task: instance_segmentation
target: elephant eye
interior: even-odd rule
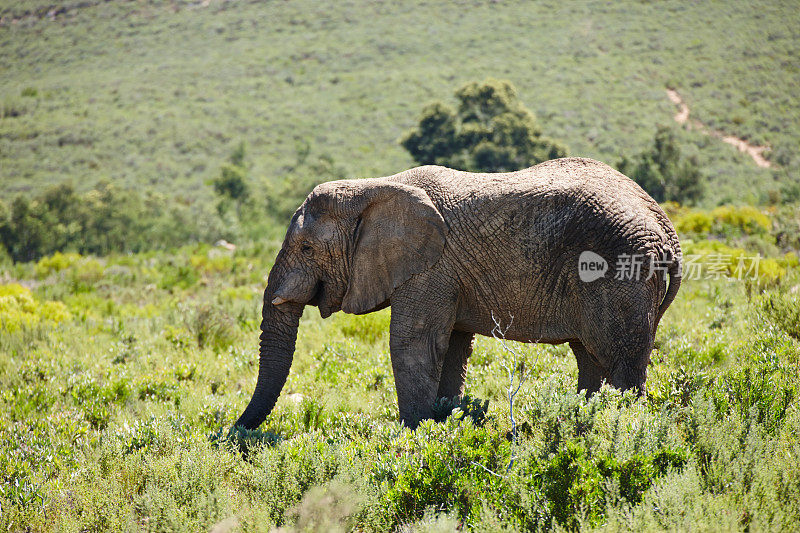
[[[302,244],[301,249],[302,254],[306,256],[311,256],[313,253],[313,249],[309,242],[308,243],[307,241]]]

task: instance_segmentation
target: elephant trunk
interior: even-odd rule
[[[270,274],[264,297],[261,327],[259,369],[257,383],[251,400],[235,425],[254,430],[262,423],[272,410],[285,383],[290,369],[294,353],[299,320],[303,312],[304,304],[290,301],[277,306],[272,303],[277,289],[283,281],[283,270],[278,261]]]

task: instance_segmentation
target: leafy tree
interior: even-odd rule
[[[47,228],[41,218],[36,215],[36,203],[31,204],[29,200],[22,196],[18,196],[12,203],[9,223],[10,233],[13,237],[10,243],[6,243],[6,247],[10,255],[16,260],[31,260],[36,258],[38,250],[47,248]]]
[[[82,194],[76,193],[70,184],[62,184],[51,187],[32,199],[22,195],[16,197],[8,207],[0,203],[0,251],[3,247],[14,261],[29,261],[59,251],[77,251],[82,253],[105,254],[115,251],[136,251],[174,246],[200,240],[212,240],[226,235],[216,223],[218,219],[205,213],[196,213],[197,205],[192,207],[151,194],[143,196],[131,191],[120,190],[108,183],[100,183],[96,188]],[[213,227],[201,228],[199,224],[209,224]]]
[[[704,195],[704,177],[701,172],[696,157],[683,158],[674,132],[671,128],[660,126],[655,134],[653,146],[631,159],[624,157],[617,165],[618,170],[635,181],[658,202],[671,201],[687,204],[697,203]]]
[[[245,161],[246,149],[244,142],[241,142],[235,149],[229,158],[229,162],[221,167],[221,175],[213,181],[213,186],[215,191],[221,198],[217,207],[220,214],[224,214],[231,203],[236,205],[237,216],[241,217],[241,208],[249,199],[250,193],[247,181],[247,175],[248,169]]]
[[[7,205],[0,198],[0,264],[4,263],[7,259],[11,258],[10,252],[7,249],[7,243],[10,241],[12,229],[10,223],[10,211]]]
[[[457,111],[439,101],[424,107],[418,126],[404,135],[400,143],[419,164],[439,164],[463,170],[482,172],[497,172],[518,170],[551,159],[565,156],[568,150],[564,145],[543,135],[534,115],[522,105],[512,84],[507,81],[489,79],[482,83],[472,82],[460,88],[455,94],[459,103]]]

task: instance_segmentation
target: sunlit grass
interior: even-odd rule
[[[65,261],[57,257],[5,271],[35,286],[29,293],[34,302],[57,301],[67,311],[62,320],[25,325],[0,339],[1,490],[4,523],[13,529],[122,529],[142,526],[196,531],[232,519],[244,530],[261,530],[270,525],[323,524],[379,531],[404,524],[454,521],[479,530],[499,524],[514,528],[552,527],[617,528],[632,522],[646,529],[718,525],[712,512],[736,514],[732,524],[793,528],[800,520],[800,482],[795,465],[800,352],[792,321],[797,305],[790,292],[797,281],[797,266],[786,265],[787,272],[767,294],[749,294],[741,281],[687,280],[661,326],[649,374],[646,400],[605,388],[589,402],[574,391],[578,370],[567,346],[513,344],[530,375],[513,404],[519,438],[511,441],[506,366],[510,356],[495,339],[477,338],[468,373],[467,392],[478,403],[464,404],[442,423],[425,423],[414,433],[400,427],[388,349],[389,310],[361,317],[337,314],[325,321],[310,307],[302,318],[292,372],[273,412],[257,433],[228,435],[228,431],[250,398],[257,371],[257,337],[265,266],[253,250],[237,250],[234,259],[208,269],[218,252],[205,246],[181,251],[194,275],[184,278],[172,274],[177,257],[165,252],[97,259],[72,258],[64,268],[42,269]],[[253,265],[247,278],[232,275],[236,262]],[[91,273],[91,283],[75,284],[85,266]],[[225,324],[225,335],[213,341],[217,323]],[[485,417],[474,410],[487,401]]]

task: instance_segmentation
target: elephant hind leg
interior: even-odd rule
[[[437,393],[437,398],[450,398],[461,397],[463,394],[467,368],[467,361],[472,352],[472,345],[474,334],[460,331],[453,331],[451,334],[447,351],[444,357],[443,365]]]
[[[650,356],[653,346],[653,336],[648,323],[643,323],[640,327],[636,328],[621,329],[624,333],[612,339],[607,339],[603,345],[597,347],[597,354],[601,356],[601,360],[607,361],[609,366],[607,373],[610,384],[621,391],[633,389],[640,395],[646,392],[647,367],[650,361]]]
[[[578,391],[585,391],[588,396],[598,391],[604,380],[608,382],[608,375],[606,371],[589,352],[581,342],[577,341],[569,342],[569,345],[575,355],[578,368]]]
[[[585,328],[580,339],[587,349],[606,370],[607,380],[614,387],[622,391],[633,389],[644,395],[648,366],[653,345],[654,333],[653,323],[657,308],[658,292],[653,284],[627,281],[608,280],[602,291],[597,294],[596,303],[585,311]]]
[[[616,388],[623,391],[633,389],[640,395],[644,395],[646,391],[647,367],[649,363],[652,347],[652,343],[647,344],[645,340],[641,345],[620,350],[620,355],[618,355],[612,363],[612,367],[610,371],[611,384]]]

